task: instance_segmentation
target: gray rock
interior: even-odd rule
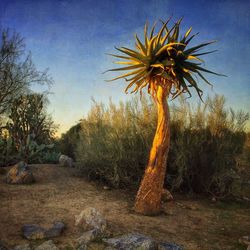
[[[6,182],[9,184],[29,184],[34,182],[35,180],[35,179],[28,165],[24,162],[19,162],[19,163],[12,167],[7,174],[6,178]]]
[[[176,244],[172,243],[162,243],[164,242],[158,244],[158,250],[182,250],[184,249]]]
[[[82,234],[77,240],[79,246],[82,245],[88,244],[89,242],[93,241],[99,237],[101,236],[101,232],[97,229],[93,229],[91,230],[90,230]]]
[[[68,167],[72,168],[73,166],[73,159],[65,155],[61,155],[59,158],[59,164],[64,167]]]
[[[38,225],[34,224],[25,224],[22,228],[23,236],[28,239],[31,240],[43,239],[47,238],[51,238],[59,236],[63,231],[65,227],[64,223],[60,222],[55,222],[52,227],[48,229],[46,229]]]
[[[15,246],[13,250],[31,250],[31,248],[29,244],[23,244],[25,245],[21,245]]]
[[[106,230],[107,226],[107,222],[106,221],[102,216],[100,212],[94,208],[90,208],[87,208],[81,212],[78,216],[75,216],[75,225],[84,229],[85,230],[97,229],[102,233]]]
[[[59,249],[54,243],[52,240],[48,240],[50,241],[47,241],[43,243],[34,249],[37,250],[59,250]]]
[[[56,237],[60,235],[61,235],[61,234],[65,228],[65,224],[61,222],[56,222],[52,227],[47,230],[46,229],[45,236],[47,238],[51,238]]]
[[[151,238],[144,235],[138,234],[128,234],[120,237],[108,239],[103,239],[103,241],[109,245],[109,248],[106,249],[132,250],[157,250],[157,245],[156,241]]]
[[[25,224],[22,228],[22,232],[24,237],[29,240],[45,239],[43,238],[45,238],[45,234],[46,230],[38,225],[34,224]]]

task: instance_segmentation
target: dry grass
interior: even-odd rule
[[[4,183],[4,176],[0,174],[0,239],[8,243],[11,246],[27,242],[21,235],[21,226],[26,223],[36,223],[46,226],[52,223],[56,220],[60,220],[66,223],[67,227],[63,235],[54,240],[63,249],[70,249],[75,244],[75,240],[79,237],[81,233],[74,225],[74,216],[80,213],[81,210],[87,207],[92,206],[100,210],[108,221],[110,232],[114,235],[130,232],[139,232],[153,237],[158,240],[175,242],[181,245],[186,249],[242,249],[238,244],[238,238],[250,232],[250,208],[245,205],[220,203],[211,203],[209,200],[189,198],[182,196],[177,196],[176,201],[164,205],[167,214],[163,214],[156,217],[147,217],[134,214],[132,210],[134,195],[118,190],[104,190],[103,187],[86,181],[81,178],[76,177],[76,169],[61,168],[56,165],[33,165],[32,169],[37,180],[36,184],[23,186],[8,185]],[[102,244],[92,245],[92,249],[102,249]],[[33,246],[40,242],[32,242]]]

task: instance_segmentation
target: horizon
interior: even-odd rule
[[[65,132],[87,114],[91,107],[92,97],[98,102],[109,103],[110,96],[116,105],[121,101],[129,100],[135,95],[128,95],[124,93],[125,84],[123,80],[106,84],[105,79],[110,79],[115,74],[101,74],[106,70],[114,67],[112,63],[113,59],[104,53],[115,53],[114,46],[121,46],[130,47],[134,42],[134,33],[142,34],[146,19],[152,27],[154,21],[161,19],[166,20],[173,14],[173,22],[183,16],[184,18],[181,33],[185,32],[189,27],[193,27],[193,33],[200,32],[193,44],[214,40],[218,40],[218,42],[209,46],[208,50],[219,49],[216,53],[203,57],[206,62],[205,67],[210,70],[227,75],[229,77],[221,77],[208,75],[208,79],[213,83],[213,90],[200,80],[200,85],[204,92],[204,99],[215,94],[224,95],[227,101],[227,107],[248,112],[250,108],[249,67],[250,45],[250,35],[249,15],[250,3],[246,1],[212,1],[208,2],[203,0],[190,4],[183,0],[176,3],[168,0],[136,1],[113,1],[109,0],[103,1],[82,1],[78,0],[72,1],[33,1],[2,0],[0,7],[0,27],[15,31],[25,38],[26,50],[31,51],[33,61],[39,70],[49,69],[49,74],[54,78],[54,83],[50,90],[55,94],[49,95],[50,104],[48,110],[56,124],[60,124],[58,135]],[[194,93],[191,103],[197,103],[199,97]],[[33,91],[44,91],[42,86],[34,86]],[[250,121],[246,128],[250,130]]]

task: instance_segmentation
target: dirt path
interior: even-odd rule
[[[174,242],[181,245],[186,249],[194,250],[197,249],[241,249],[237,242],[239,237],[250,233],[250,209],[246,205],[242,206],[237,204],[229,205],[218,203],[214,204],[208,201],[202,200],[193,200],[181,197],[177,197],[178,202],[172,202],[165,204],[167,214],[154,217],[147,217],[134,214],[131,209],[133,205],[133,195],[120,190],[105,190],[100,186],[86,181],[82,178],[76,177],[74,169],[62,168],[56,165],[33,165],[32,169],[37,182],[31,185],[8,185],[4,183],[4,176],[0,174],[0,240],[7,242],[12,246],[28,242],[21,235],[21,228],[24,223],[36,223],[42,225],[47,226],[58,220],[64,221],[67,227],[63,235],[54,240],[63,249],[73,249],[68,246],[74,246],[76,240],[80,235],[80,231],[74,227],[74,216],[80,213],[84,208],[92,206],[100,210],[109,223],[109,228],[112,234],[116,235],[131,232],[139,232],[153,237],[158,240]]]

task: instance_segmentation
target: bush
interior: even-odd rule
[[[192,109],[190,105],[183,100],[177,105],[171,106],[171,146],[168,161],[166,181],[166,186],[172,190],[191,191],[198,193],[208,193],[218,196],[230,195],[237,169],[236,158],[242,151],[245,139],[244,126],[249,115],[242,112],[235,113],[232,109],[225,109],[225,98],[216,95],[214,99],[208,99],[204,104]],[[75,157],[81,171],[91,179],[102,181],[114,187],[131,188],[137,187],[144,171],[147,161],[156,126],[156,120],[157,116],[154,103],[143,96],[141,101],[136,98],[126,103],[121,103],[117,106],[110,102],[107,107],[100,103],[94,103],[87,117],[81,121],[78,140],[76,144]]]

